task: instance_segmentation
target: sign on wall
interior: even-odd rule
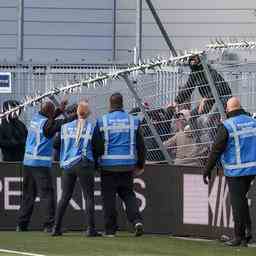
[[[210,186],[209,187],[203,184],[203,180],[202,175],[198,174],[184,174],[183,178],[184,182],[183,189],[183,224],[208,225],[214,227],[233,228],[234,226],[233,217],[229,200],[228,187],[224,176],[218,176],[213,178]]]
[[[11,73],[9,72],[1,72],[0,75],[0,93],[11,93],[12,91],[11,87],[12,89]]]

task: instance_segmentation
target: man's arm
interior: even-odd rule
[[[60,132],[61,128],[62,125],[66,123],[70,122],[78,118],[76,114],[74,114],[69,117],[64,119],[56,119],[58,120],[52,119],[48,119],[45,124],[43,128],[43,132],[45,137],[47,138],[51,138],[58,132]]]
[[[175,101],[177,104],[181,104],[185,102],[186,101],[191,99],[191,96],[196,86],[196,75],[192,73],[189,76],[188,80],[184,86],[185,87],[180,88],[179,92],[175,99]]]
[[[216,139],[213,145],[204,171],[204,181],[207,185],[207,181],[206,179],[207,177],[210,178],[212,169],[214,168],[217,162],[217,161],[225,150],[227,145],[228,139],[228,133],[224,126],[222,124],[218,129]]]
[[[146,158],[146,149],[144,139],[143,132],[141,127],[139,127],[139,128],[136,135],[136,144],[138,160],[137,163],[137,167],[142,170],[145,164]]]
[[[18,141],[16,141],[13,137],[9,138],[6,138],[4,135],[4,131],[1,126],[0,131],[0,147],[3,148],[13,148],[17,146],[19,144]]]
[[[163,142],[164,146],[169,147],[176,146],[177,136],[177,134],[176,134],[167,140]]]
[[[94,129],[93,135],[92,138],[92,146],[93,156],[95,163],[96,168],[97,166],[97,164],[99,157],[103,155],[105,150],[104,143],[104,138],[103,134],[100,130],[98,123],[97,123]]]
[[[225,80],[220,73],[219,73],[214,69],[210,68],[212,76],[214,80],[215,85],[217,85],[216,87],[219,95],[222,96],[232,96],[232,91],[229,85]]]
[[[61,134],[59,133],[58,132],[54,139],[53,145],[54,149],[58,151],[59,153],[61,146]]]

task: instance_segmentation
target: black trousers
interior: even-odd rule
[[[102,171],[101,176],[101,184],[103,200],[105,229],[106,233],[115,233],[116,229],[117,220],[116,203],[116,195],[118,195],[125,204],[126,208],[126,212],[128,219],[132,224],[136,224],[138,222],[142,222],[142,219],[139,210],[135,194],[133,188],[133,177],[132,172],[118,172]]]
[[[81,164],[77,164],[73,169],[67,171],[63,171],[62,182],[63,192],[57,208],[55,221],[56,229],[60,229],[61,227],[63,218],[69,202],[72,196],[76,182],[77,178],[78,178],[81,189],[85,199],[88,216],[88,221],[87,225],[89,230],[94,230],[95,228],[94,211],[95,213],[94,206],[95,206],[94,199],[94,175],[95,171],[94,171],[93,167],[85,167]]]
[[[245,237],[245,231],[246,229],[250,231],[251,231],[251,221],[249,209],[248,200],[246,196],[250,188],[251,183],[253,180],[255,176],[242,176],[240,177],[227,177],[227,179],[230,195],[231,204],[233,211],[234,225],[235,225],[234,229],[235,237],[239,239],[244,239]]]
[[[18,220],[18,225],[22,227],[28,227],[33,211],[35,199],[38,193],[40,199],[40,205],[43,211],[43,227],[50,227],[54,224],[55,206],[55,196],[52,179],[51,173],[51,169],[44,167],[34,167],[24,166],[23,171],[23,193],[21,206],[19,211]]]

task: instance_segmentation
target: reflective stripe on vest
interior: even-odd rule
[[[29,160],[38,160],[47,161],[51,161],[52,159],[52,157],[44,156],[35,155],[25,154],[24,157]]]
[[[230,120],[226,120],[226,122],[230,125],[233,130],[232,134],[231,132],[233,139],[234,137],[235,145],[236,157],[236,161],[237,165],[240,165],[241,163],[241,156],[240,147],[239,136],[238,136],[236,127],[232,121]],[[225,165],[225,168],[229,168],[228,165]]]
[[[134,141],[135,127],[134,120],[130,115],[129,118],[129,125],[124,125],[120,124],[115,126],[116,125],[112,125],[108,126],[108,122],[106,114],[102,119],[103,121],[103,127],[99,130],[104,131],[105,146],[105,150],[104,154],[101,158],[102,160],[106,159],[107,160],[124,160],[135,159],[134,148]],[[129,129],[130,133],[130,154],[128,155],[109,155],[108,153],[109,135],[109,131],[118,133],[123,132]]]

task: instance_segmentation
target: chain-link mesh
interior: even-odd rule
[[[191,70],[189,66],[170,67],[157,71],[151,71],[145,74],[141,74],[135,77],[129,76],[133,87],[144,104],[153,126],[156,130],[160,139],[167,149],[173,164],[203,166],[207,158],[212,143],[216,135],[217,126],[222,122],[218,105],[215,100],[209,83],[205,73],[201,66],[197,65]],[[80,81],[100,72],[108,73],[111,67],[106,66],[102,67],[98,66],[93,67],[74,65],[70,66],[60,65],[29,65],[0,65],[0,72],[12,72],[12,94],[0,94],[1,104],[4,100],[15,99],[20,101],[27,95],[33,95],[38,92],[42,93],[53,88],[61,87],[65,84]],[[91,106],[93,119],[107,112],[109,105],[108,101],[111,94],[118,91],[123,94],[124,98],[125,109],[129,112],[140,117],[148,152],[147,161],[161,162],[166,160],[153,133],[132,93],[123,79],[115,80],[108,80],[106,85],[89,89],[82,86],[81,92],[69,96],[70,104],[77,102],[81,97],[89,100]],[[210,67],[210,72],[221,101],[224,107],[230,95],[238,96],[244,108],[250,112],[256,112],[255,90],[256,86],[256,75],[252,66],[244,65],[224,67],[219,65],[215,69]],[[28,123],[33,113],[37,111],[35,107],[27,108],[22,118]]]

